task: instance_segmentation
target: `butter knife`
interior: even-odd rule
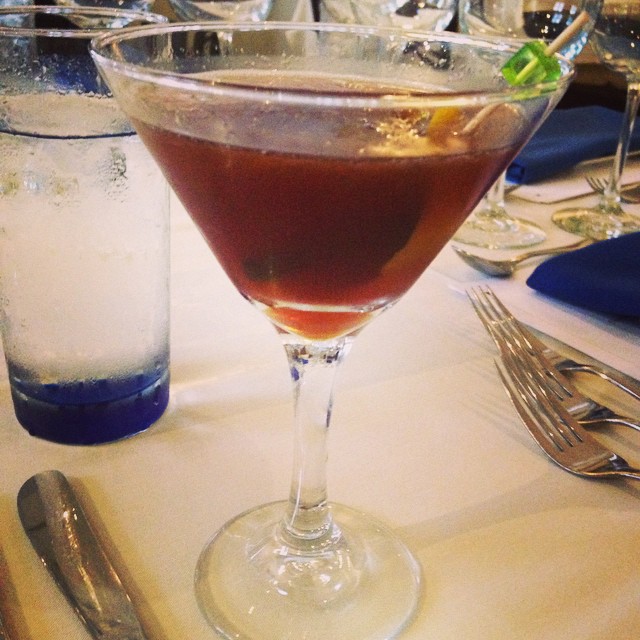
[[[564,372],[579,372],[593,375],[613,385],[634,399],[640,401],[640,382],[618,371],[579,352],[574,348],[567,345],[528,325],[524,325],[533,333],[545,342],[537,344],[543,351],[545,356],[559,369]],[[551,343],[556,343],[572,353],[572,358],[564,353],[560,353],[548,345]]]
[[[38,555],[93,637],[100,640],[147,640],[130,599],[121,581],[89,523],[73,490],[65,476],[60,471],[46,471],[35,475],[25,482],[19,491],[17,501],[19,515],[24,529]]]

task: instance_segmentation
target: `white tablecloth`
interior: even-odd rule
[[[631,481],[599,482],[573,477],[548,461],[521,426],[495,375],[493,348],[461,290],[482,278],[460,263],[449,247],[400,303],[363,331],[345,364],[337,395],[330,444],[330,497],[373,513],[400,533],[420,560],[425,577],[421,612],[404,637],[477,640],[576,638],[636,638],[640,624],[640,484]],[[191,583],[198,554],[211,534],[230,517],[254,505],[287,496],[291,454],[291,406],[287,366],[277,336],[266,320],[239,296],[226,279],[182,208],[173,206],[172,399],[166,414],[147,432],[126,441],[98,447],[69,447],[32,439],[15,421],[5,374],[0,384],[0,541],[13,584],[12,597],[27,640],[84,640],[89,637],[52,583],[23,534],[16,511],[15,496],[22,483],[35,472],[53,468],[63,471],[78,489],[133,593],[153,640],[213,638],[198,610]],[[640,464],[640,435],[622,430],[613,436],[614,447]],[[495,283],[506,296],[526,301],[521,279]]]

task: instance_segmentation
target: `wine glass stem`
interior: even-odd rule
[[[627,157],[632,133],[636,116],[640,102],[640,82],[634,80],[628,82],[625,110],[617,147],[611,171],[611,175],[606,189],[603,194],[603,204],[605,208],[615,208],[619,206],[620,198],[620,182]]]
[[[297,546],[301,550],[310,546],[314,547],[335,538],[336,533],[328,506],[326,473],[327,459],[327,439],[332,407],[334,383],[337,371],[352,342],[352,338],[343,338],[329,343],[315,344],[291,342],[290,336],[285,342],[285,348],[289,362],[294,394],[294,447],[292,480],[289,501],[281,533],[285,536],[289,545]]]
[[[485,196],[485,213],[499,217],[503,217],[506,215],[504,198],[504,194],[506,177],[506,173],[503,172],[495,182]]]

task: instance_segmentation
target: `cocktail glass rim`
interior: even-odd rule
[[[245,87],[220,79],[215,80],[199,78],[170,71],[150,68],[138,63],[128,63],[105,55],[110,45],[146,36],[193,31],[263,31],[267,29],[275,31],[304,31],[312,33],[324,32],[395,36],[400,39],[420,41],[425,39],[460,44],[476,44],[495,51],[516,53],[522,44],[500,42],[487,38],[447,32],[436,32],[405,30],[393,27],[373,27],[365,25],[271,21],[261,22],[185,22],[127,27],[101,34],[92,40],[90,48],[94,60],[99,59],[101,65],[108,66],[134,78],[181,88],[190,88],[199,92],[260,101],[266,98],[297,104],[313,104],[323,106],[362,108],[381,106],[393,108],[423,108],[427,100],[432,107],[449,106],[471,106],[470,97],[476,106],[517,102],[549,92],[571,82],[575,74],[574,64],[560,55],[554,54],[565,66],[561,77],[556,80],[523,86],[508,86],[507,81],[499,90],[491,91],[480,89],[472,91],[439,93],[418,91],[414,94],[383,93],[360,97],[343,92],[330,95],[320,92],[294,88]]]

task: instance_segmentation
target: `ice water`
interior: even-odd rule
[[[87,443],[110,441],[143,430],[158,418],[167,406],[169,381],[168,246],[169,231],[167,185],[137,136],[118,112],[112,99],[75,95],[44,94],[0,99],[0,310],[4,346],[16,416],[32,434],[60,442]],[[49,128],[31,132],[30,118],[42,120],[42,113],[49,113]]]

